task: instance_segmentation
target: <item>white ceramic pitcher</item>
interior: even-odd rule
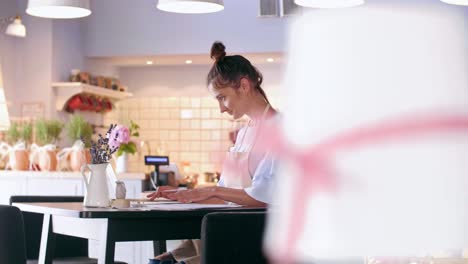
[[[86,188],[86,194],[84,200],[84,207],[108,207],[110,204],[110,198],[108,189],[107,178],[106,170],[109,163],[104,163],[102,164],[86,164],[81,167],[81,173],[84,179],[85,184]]]

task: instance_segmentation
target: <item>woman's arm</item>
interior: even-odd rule
[[[236,203],[236,204],[250,206],[266,207],[268,205],[265,203],[257,200],[253,198],[244,191],[246,190],[240,189],[229,188],[223,187],[214,187],[218,190],[214,191],[217,193],[216,197],[223,200]]]
[[[219,203],[220,201],[224,201],[233,202],[240,205],[251,206],[265,207],[267,204],[257,200],[248,195],[243,189],[237,189],[231,188],[221,187],[215,186],[217,187],[211,187],[201,188],[190,190],[183,190],[176,192],[166,192],[162,191],[161,196],[172,200],[176,200],[187,203],[194,202],[200,202],[209,200],[214,203]]]

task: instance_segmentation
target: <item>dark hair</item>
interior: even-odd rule
[[[256,67],[251,64],[249,60],[239,55],[226,56],[225,47],[221,42],[215,41],[212,46],[210,55],[215,61],[207,76],[207,85],[212,84],[217,89],[229,87],[239,88],[241,79],[246,78],[251,82],[256,90],[263,96],[267,103],[270,103],[264,91],[261,87],[263,77]]]

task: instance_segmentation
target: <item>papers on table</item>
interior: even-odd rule
[[[139,207],[144,205],[155,204],[175,203],[179,203],[181,202],[171,200],[164,198],[157,198],[153,200],[145,199],[126,199],[130,201],[130,204],[135,205],[135,207]]]
[[[173,201],[170,203],[163,202],[151,203],[145,203],[141,205],[136,206],[132,206],[131,209],[150,210],[196,210],[204,209],[227,208],[232,208],[241,207],[241,205],[233,204],[210,204],[188,203],[180,203]]]

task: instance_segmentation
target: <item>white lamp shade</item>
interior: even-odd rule
[[[446,3],[448,4],[459,5],[468,6],[468,0],[441,0],[441,1]]]
[[[0,131],[8,129],[10,125],[10,121],[8,111],[5,95],[4,90],[3,79],[2,72],[2,68],[0,64]]]
[[[306,7],[317,8],[342,8],[358,6],[364,4],[365,0],[294,0],[295,4]]]
[[[91,15],[90,4],[90,0],[29,0],[27,10],[26,8],[26,13],[33,16],[41,17],[46,18],[65,19],[85,17]]]
[[[26,35],[26,29],[21,20],[19,17],[16,17],[12,23],[7,26],[6,33],[8,35],[19,37],[25,37]]]
[[[221,11],[224,9],[223,0],[159,0],[158,3],[157,8],[163,11],[170,12],[179,13],[192,14],[211,13]]]

